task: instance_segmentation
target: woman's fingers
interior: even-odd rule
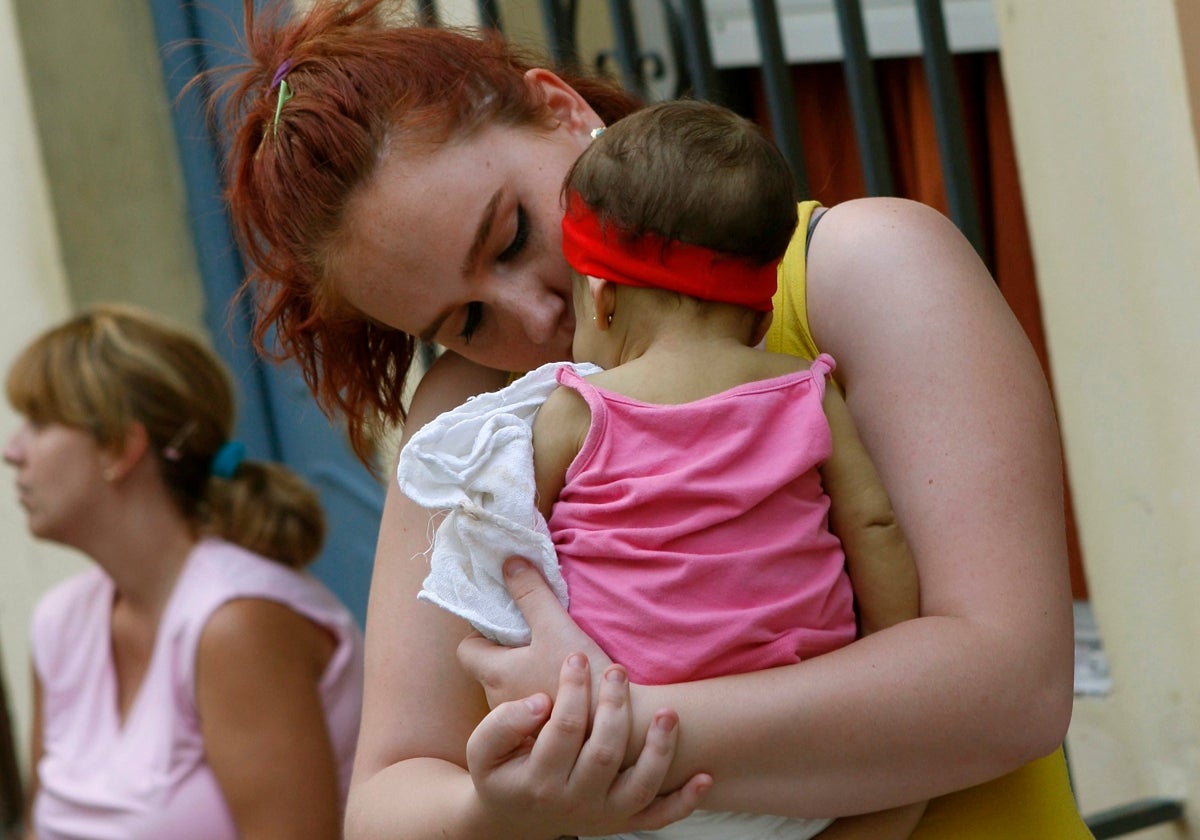
[[[574,652],[584,652],[597,674],[611,662],[601,649],[572,620],[540,573],[521,558],[513,557],[505,563],[506,580],[510,593],[522,611],[532,631],[531,645],[519,648],[505,648],[477,635],[469,636],[458,647],[459,664],[484,688],[490,705],[494,707],[503,702],[521,698],[540,691],[555,695],[562,662]]]
[[[534,820],[539,830],[567,831],[596,836],[661,827],[691,814],[712,786],[712,778],[700,773],[681,788],[665,795],[658,794],[674,757],[678,736],[678,716],[667,708],[657,712],[635,763],[621,770],[632,726],[630,687],[624,668],[610,665],[601,677],[595,714],[589,730],[592,683],[588,658],[575,653],[562,662],[555,701],[543,693],[499,705],[480,723],[467,742],[467,763],[477,790],[485,801],[519,825]]]
[[[647,807],[633,818],[630,830],[639,831],[656,830],[690,815],[698,808],[711,789],[713,783],[712,776],[702,773],[693,777],[681,788],[667,795],[657,798]]]
[[[535,639],[542,633],[559,633],[566,627],[574,627],[565,610],[542,575],[523,558],[511,557],[505,563],[503,569],[507,588],[530,627]]]
[[[598,699],[591,731],[570,777],[571,788],[582,791],[608,791],[620,771],[626,752],[632,726],[632,717],[627,674],[622,666],[610,666],[603,674],[599,683]]]
[[[576,653],[567,657],[561,669],[557,695],[549,719],[539,735],[531,753],[531,764],[534,771],[556,779],[567,780],[578,759],[589,728],[591,680],[588,659],[582,654]]]
[[[488,771],[509,761],[515,756],[531,750],[538,732],[545,723],[551,711],[551,700],[546,694],[537,694],[522,700],[507,702],[494,708],[474,730],[468,740],[466,747],[467,763],[474,777],[478,771]]]
[[[673,710],[663,709],[655,714],[647,734],[644,746],[635,763],[621,773],[613,785],[611,793],[614,802],[623,812],[636,813],[651,807],[658,795],[674,757],[678,734],[678,716]]]

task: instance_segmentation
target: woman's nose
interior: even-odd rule
[[[532,289],[526,288],[525,292],[515,296],[511,302],[512,310],[518,319],[522,330],[528,339],[535,344],[542,345],[552,340],[558,332],[567,303],[559,296],[545,287],[539,286]]]
[[[13,466],[17,465],[23,457],[24,451],[24,444],[23,440],[26,427],[23,424],[22,427],[12,434],[4,446],[3,455],[4,462]]]

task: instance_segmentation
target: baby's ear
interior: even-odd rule
[[[616,297],[614,284],[610,281],[588,275],[588,287],[597,321],[600,329],[605,331],[611,323],[615,309]]]
[[[750,346],[756,346],[763,341],[773,321],[773,311],[761,312],[757,321]]]

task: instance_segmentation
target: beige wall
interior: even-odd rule
[[[0,365],[6,362],[40,327],[67,314],[68,298],[41,155],[39,150],[13,10],[8,0],[0,0],[0,100],[6,104],[0,111],[0,252],[4,257],[0,286]],[[9,470],[0,479],[0,604],[0,674],[8,691],[16,737],[23,751],[26,745],[30,706],[27,627],[33,599],[53,581],[79,566],[76,558],[33,542],[28,536]],[[5,442],[18,423],[5,402],[0,402],[0,434]]]
[[[1137,796],[1181,795],[1200,808],[1200,502],[1200,164],[1197,143],[1197,13],[1190,11],[1190,29],[1181,30],[1174,3],[1118,0],[997,0],[1003,63],[1070,475],[1093,605],[1115,682],[1110,698],[1080,701],[1072,731],[1073,756],[1086,812]],[[1200,836],[1200,827],[1187,834],[1163,829],[1157,836]]]

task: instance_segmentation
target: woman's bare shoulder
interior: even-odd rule
[[[409,408],[406,426],[408,430],[414,431],[439,414],[460,405],[470,397],[502,388],[508,380],[509,373],[484,367],[451,352],[445,352],[438,357],[421,378],[414,392]]]

